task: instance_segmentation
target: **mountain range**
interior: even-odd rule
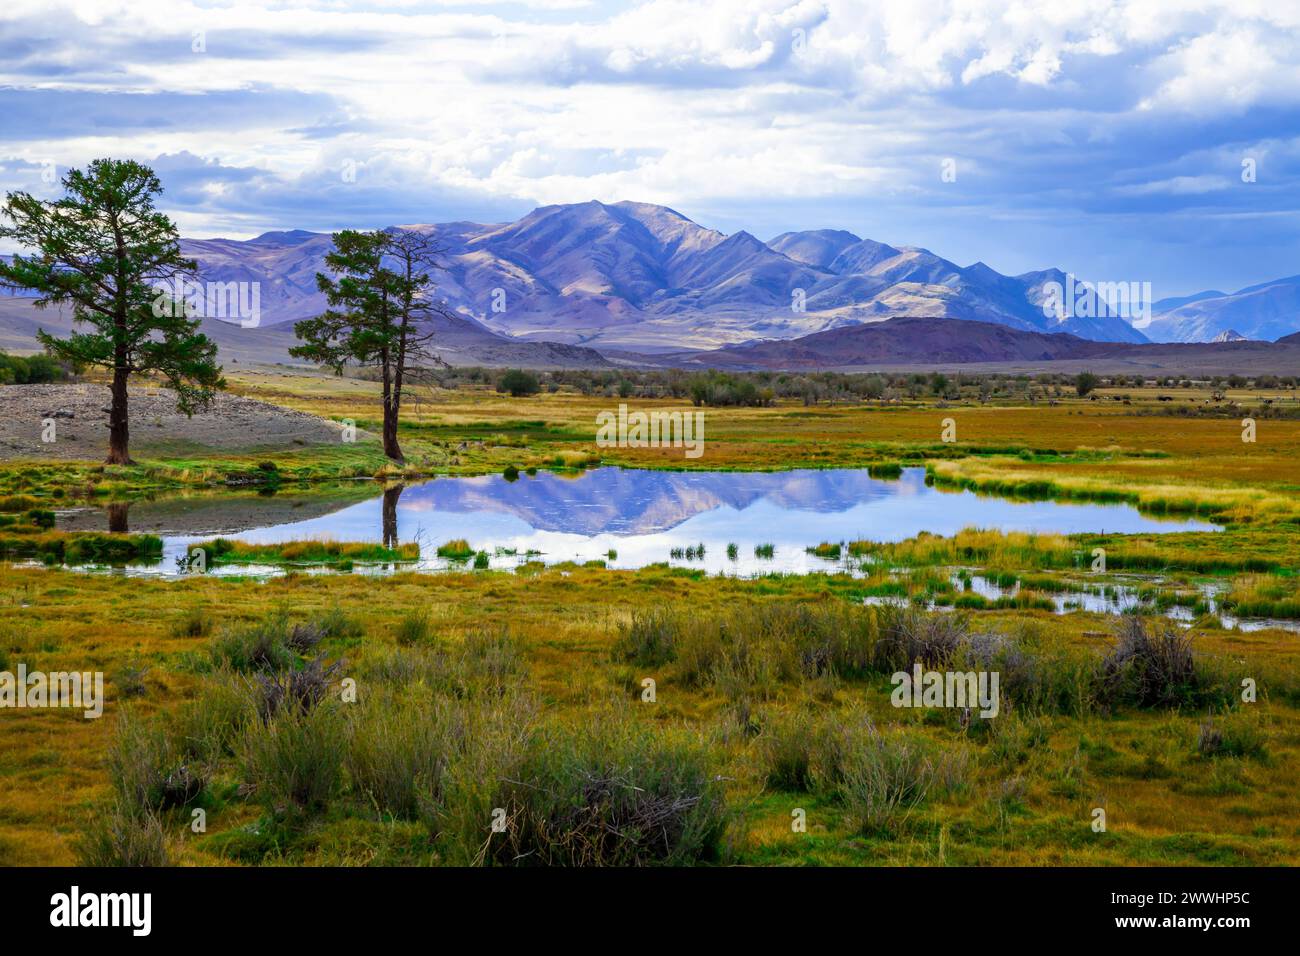
[[[1146,338],[1117,315],[1059,320],[1043,315],[1044,283],[1067,278],[1057,269],[1008,278],[979,262],[965,269],[924,249],[891,246],[838,230],[786,233],[766,243],[744,231],[728,235],[701,226],[667,207],[632,202],[592,203],[540,207],[514,223],[491,225],[464,222],[401,226],[430,234],[443,249],[437,292],[457,314],[508,337],[648,353],[717,347],[763,339],[786,339],[848,325],[909,314],[990,321],[1025,330],[1060,331],[1100,340],[1140,342]],[[324,305],[313,280],[331,243],[328,235],[295,231],[269,233],[252,240],[185,240],[182,249],[199,263],[202,276],[213,281],[260,281],[263,323],[278,324],[318,313]]]
[[[645,353],[715,348],[769,339],[791,339],[816,332],[901,316],[939,317],[991,322],[1026,331],[1067,333],[1091,340],[1141,343],[1209,341],[1228,331],[1249,339],[1273,339],[1300,329],[1300,276],[1260,284],[1229,294],[1213,291],[1154,302],[1150,323],[1134,325],[1099,303],[1096,317],[1045,315],[1046,285],[1069,281],[1057,267],[1007,277],[981,262],[964,267],[922,248],[890,245],[840,230],[789,231],[764,242],[744,230],[730,235],[709,229],[666,207],[642,202],[593,202],[539,207],[514,223],[496,224],[461,222],[400,226],[429,233],[443,247],[437,292],[457,315],[513,340],[552,342]],[[184,240],[183,250],[197,261],[205,278],[217,281],[261,281],[263,323],[274,325],[316,314],[324,307],[314,279],[330,246],[329,235],[297,230],[267,233],[252,240]]]
[[[744,231],[728,235],[703,227],[664,205],[593,202],[539,207],[515,222],[500,224],[460,222],[395,226],[428,233],[442,249],[434,278],[450,315],[438,321],[437,339],[452,364],[600,365],[662,361],[671,355],[691,364],[686,352],[704,353],[723,363],[769,365],[786,346],[818,349],[824,344],[806,338],[843,329],[854,330],[899,317],[961,320],[968,334],[975,323],[993,324],[1031,336],[1007,347],[1011,357],[1043,351],[1033,336],[1060,334],[1082,340],[1121,343],[1271,340],[1300,330],[1300,275],[1226,293],[1211,291],[1155,302],[1150,321],[1132,324],[1099,304],[1096,315],[1057,317],[1044,308],[1052,282],[1064,287],[1073,279],[1056,267],[1009,277],[980,262],[964,267],[921,248],[888,244],[831,229],[783,233],[765,242]],[[289,324],[325,309],[315,279],[332,244],[329,234],[293,230],[263,234],[252,240],[183,239],[182,248],[209,282],[258,282],[261,320],[246,338],[280,355],[292,342]],[[0,310],[0,342],[23,336],[11,325],[35,322],[12,301]],[[894,335],[918,328],[889,324]],[[968,355],[991,353],[971,342]]]

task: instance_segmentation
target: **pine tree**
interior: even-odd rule
[[[15,255],[11,263],[0,263],[0,283],[38,293],[37,308],[71,303],[74,329],[65,340],[40,331],[37,336],[51,356],[79,365],[103,367],[112,371],[108,464],[130,464],[128,382],[132,374],[160,372],[177,395],[177,408],[188,415],[210,403],[216,388],[224,387],[214,343],[198,331],[200,320],[189,317],[180,303],[160,289],[195,274],[195,264],[181,255],[175,224],[153,206],[163,187],[151,169],[132,160],[99,159],[83,170],[71,170],[62,180],[66,196],[51,203],[22,192],[9,192],[3,210],[12,225],[0,227],[0,238],[15,240],[22,248],[37,250],[35,255]]]
[[[446,314],[442,306],[431,300],[432,280],[428,270],[435,267],[439,246],[428,236],[413,230],[365,231],[345,230],[333,235],[334,248],[325,258],[332,275],[317,273],[317,286],[325,295],[329,308],[322,315],[295,323],[295,333],[304,344],[291,348],[289,354],[325,365],[340,373],[348,363],[378,368],[380,374],[383,409],[383,446],[385,455],[397,463],[405,462],[397,435],[404,385],[421,361],[438,362],[426,345],[433,337],[425,322],[435,314]]]

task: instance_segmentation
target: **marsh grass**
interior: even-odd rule
[[[454,561],[465,561],[474,556],[475,552],[466,539],[453,539],[439,546],[436,550],[436,554],[440,557]]]
[[[76,856],[79,865],[89,867],[135,868],[140,867],[163,867],[173,865],[175,859],[170,840],[162,820],[158,814],[131,808],[119,802],[95,809],[76,843]]]
[[[433,617],[427,608],[417,608],[405,613],[398,622],[394,634],[395,640],[402,645],[413,645],[427,643],[433,637]]]
[[[295,708],[284,708],[269,721],[250,724],[245,727],[239,758],[243,779],[257,801],[275,818],[295,818],[324,808],[342,784],[346,745],[346,725],[338,706],[319,706],[305,711]]]
[[[334,565],[346,562],[376,563],[417,561],[420,555],[418,543],[409,543],[388,547],[374,542],[338,541],[328,538],[318,538],[270,544],[257,544],[221,538],[193,546],[190,550],[201,549],[206,553],[208,562],[213,565],[264,564]]]
[[[913,811],[935,791],[950,795],[969,789],[972,769],[968,753],[956,746],[941,748],[930,738],[904,730],[879,731],[867,713],[850,711],[846,713],[796,714],[776,724],[759,738],[759,754],[767,786],[778,790],[813,793],[842,804],[856,831],[867,835],[897,832]]]
[[[358,799],[382,817],[432,820],[443,805],[444,778],[450,765],[463,754],[473,730],[466,719],[465,709],[422,693],[386,692],[376,693],[348,714],[346,768],[350,785]]]

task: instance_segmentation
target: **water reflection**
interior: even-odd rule
[[[611,566],[631,568],[668,560],[716,573],[806,572],[834,567],[804,550],[822,541],[898,540],[926,532],[947,536],[969,526],[1043,532],[1162,532],[1216,529],[1202,520],[1172,521],[1143,516],[1130,506],[1011,500],[940,491],[925,484],[923,468],[907,469],[898,481],[876,480],[860,469],[806,470],[769,473],[644,471],[603,468],[572,476],[544,473],[509,481],[499,475],[438,479],[415,485],[393,485],[371,498],[323,514],[320,506],[306,510],[302,520],[283,520],[230,532],[230,503],[212,502],[221,511],[208,527],[204,523],[205,501],[184,510],[184,523],[163,531],[167,552],[180,555],[189,544],[217,533],[261,544],[308,538],[420,543],[426,567],[442,566],[434,556],[437,545],[458,537],[489,554],[494,567],[509,567],[528,557],[549,562],[603,560]]]

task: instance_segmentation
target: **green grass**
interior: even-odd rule
[[[207,562],[211,565],[271,564],[316,565],[337,565],[344,562],[382,563],[418,561],[419,555],[419,544],[409,543],[393,547],[367,542],[346,542],[323,538],[268,544],[256,544],[222,538],[191,546],[190,553],[200,549],[205,552]]]

